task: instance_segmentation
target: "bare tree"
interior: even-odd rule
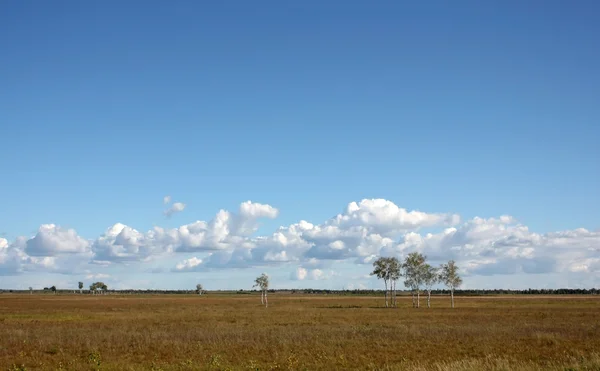
[[[451,295],[451,307],[454,308],[454,290],[462,285],[462,280],[458,273],[459,267],[456,265],[454,260],[450,260],[447,264],[443,264],[441,267],[441,281],[450,289]]]
[[[420,289],[422,285],[423,281],[423,267],[425,263],[426,257],[418,252],[414,252],[407,255],[403,264],[404,274],[406,278],[404,283],[406,287],[410,288],[412,292],[413,306],[419,308],[420,306]],[[417,298],[415,306],[415,292]]]
[[[374,270],[371,273],[371,275],[375,275],[378,279],[383,279],[385,287],[385,307],[388,308],[388,282],[390,277],[389,262],[388,258],[384,257],[381,257],[376,260],[373,263]]]
[[[78,282],[78,287],[80,291],[80,294],[82,294],[82,290],[84,285],[83,282],[79,281],[81,282]]]
[[[425,288],[427,292],[427,308],[431,308],[430,300],[431,296],[431,292],[434,285],[440,281],[440,277],[438,269],[426,263],[423,268],[423,281]]]
[[[267,274],[262,272],[261,276],[260,276],[255,279],[253,287],[260,287],[261,291],[261,304],[264,304],[266,308],[267,306],[268,308],[267,290],[268,292],[269,283],[269,279]]]
[[[196,287],[196,292],[201,296],[203,292],[203,288],[202,284],[197,284]]]

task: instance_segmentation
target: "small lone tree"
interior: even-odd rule
[[[462,280],[458,273],[459,267],[456,265],[454,260],[450,260],[447,264],[442,264],[441,269],[441,281],[450,289],[451,295],[451,307],[454,308],[454,290],[462,285]]]
[[[56,285],[55,287],[54,285],[50,287],[50,290],[54,292],[55,296],[56,295],[57,287],[56,289]]]
[[[425,288],[427,292],[427,308],[431,308],[430,300],[431,296],[431,292],[434,285],[440,281],[440,277],[438,269],[426,263],[423,268],[423,281]]]
[[[33,288],[31,287],[29,287],[30,294],[33,294]]]
[[[203,288],[202,284],[197,284],[196,287],[196,292],[201,296],[203,292]]]
[[[80,281],[78,284],[78,287],[80,291],[80,295],[82,292],[83,286],[84,286],[83,282]]]
[[[262,272],[261,276],[257,277],[254,282],[253,288],[256,287],[260,287],[261,291],[261,304],[264,304],[266,308],[268,305],[267,292],[269,285],[269,279],[267,274]]]

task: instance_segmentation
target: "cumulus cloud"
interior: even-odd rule
[[[466,275],[493,275],[526,273],[531,274],[574,271],[594,272],[594,259],[598,254],[594,248],[600,244],[600,233],[582,229],[542,234],[532,232],[525,226],[516,222],[511,216],[487,219],[476,217],[457,228],[448,228],[437,234],[430,233],[423,235],[413,232],[405,234],[398,244],[384,248],[381,253],[385,255],[403,256],[412,251],[418,251],[425,254],[432,260],[442,262],[451,259],[457,260]]]
[[[176,265],[174,271],[179,272],[188,272],[193,271],[198,268],[203,261],[202,259],[195,257],[193,257],[188,259],[184,260]]]
[[[429,213],[404,209],[387,200],[379,199],[365,199],[357,202],[350,202],[341,214],[315,224],[304,220],[276,229],[272,234],[255,236],[262,218],[275,219],[280,211],[271,205],[248,201],[241,203],[237,212],[221,210],[210,221],[197,221],[170,229],[155,227],[145,232],[117,222],[94,240],[85,240],[73,230],[50,224],[42,225],[32,238],[20,237],[12,242],[0,237],[0,275],[11,275],[37,271],[65,273],[84,264],[106,266],[116,263],[128,264],[153,260],[162,263],[162,258],[180,253],[205,254],[181,260],[173,266],[165,267],[174,272],[191,272],[215,269],[273,266],[291,266],[291,279],[300,281],[328,279],[335,276],[329,266],[334,262],[341,261],[357,264],[362,271],[380,255],[402,257],[413,251],[423,252],[435,265],[453,259],[457,261],[466,277],[518,274],[581,274],[596,278],[600,283],[600,231],[590,231],[583,228],[558,232],[536,233],[510,216],[502,215],[495,218],[474,218],[461,223],[459,215],[448,213]],[[423,233],[425,228],[432,233]]]
[[[208,259],[203,263],[207,266],[218,267],[258,265],[267,265],[276,262],[300,262],[312,259],[313,261],[328,260],[339,260],[372,256],[377,254],[382,247],[394,244],[394,237],[407,230],[417,230],[424,227],[455,225],[460,219],[457,215],[437,213],[430,214],[418,211],[410,211],[400,208],[390,201],[379,199],[365,199],[361,201],[349,203],[344,213],[339,214],[321,224],[315,225],[304,220],[286,227],[281,227],[270,236],[259,237],[252,239],[244,239],[244,246],[237,248],[235,252],[218,254],[217,259]],[[240,214],[257,214],[275,217],[277,212],[268,208],[256,208],[251,212],[240,212]],[[228,256],[236,260],[227,261]],[[243,206],[239,209],[250,209]]]
[[[258,218],[268,218],[277,216],[278,212],[273,206],[246,201],[240,205],[240,211],[236,214],[221,209],[210,222],[198,221],[171,229],[156,227],[144,233],[138,231],[128,226],[118,223],[109,228],[103,235],[93,242],[94,261],[105,262],[146,261],[158,256],[178,252],[190,252],[224,250],[235,248],[248,248],[256,246],[247,237],[258,229]]]
[[[75,229],[64,229],[53,224],[43,224],[39,229],[37,234],[31,239],[27,241],[25,251],[29,256],[55,256],[61,254],[70,254],[83,253],[87,251],[89,247],[89,242],[77,235]]]
[[[164,211],[164,215],[168,217],[169,217],[177,213],[181,212],[185,209],[186,205],[186,204],[180,202],[176,202],[169,208]]]

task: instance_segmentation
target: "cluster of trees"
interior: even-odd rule
[[[453,260],[438,267],[432,266],[426,262],[426,257],[418,252],[414,252],[407,255],[404,261],[400,262],[396,257],[381,257],[373,262],[374,271],[371,274],[384,281],[385,289],[385,307],[396,307],[397,303],[396,299],[397,295],[397,281],[404,276],[404,286],[410,290],[412,295],[412,303],[413,307],[420,308],[420,295],[423,288],[427,294],[427,307],[430,308],[431,304],[430,298],[433,287],[439,283],[443,283],[449,288],[451,296],[451,305],[454,309],[454,290],[462,285],[462,280],[458,273],[458,267]]]
[[[96,294],[98,291],[106,293],[106,292],[108,289],[106,284],[102,282],[94,282],[96,283],[92,283],[89,287],[89,289],[92,294]],[[84,284],[80,282],[80,290],[82,289],[83,285]]]

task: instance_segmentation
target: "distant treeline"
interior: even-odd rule
[[[509,295],[596,295],[600,294],[600,289],[595,288],[589,289],[570,289],[562,288],[560,289],[530,289],[522,290],[500,289],[471,289],[455,290],[454,294],[461,296]],[[290,295],[301,295],[305,294],[318,295],[346,295],[369,296],[384,296],[384,290],[338,290],[316,289],[286,289],[282,290],[268,289],[268,293],[274,293]],[[108,290],[101,292],[96,292],[95,295],[125,295],[172,294],[187,295],[196,294],[196,290],[156,290],[148,289],[146,290]],[[48,295],[59,294],[91,295],[95,293],[89,290],[67,289],[57,289],[53,291],[47,288],[43,290],[14,290],[0,289],[0,294],[12,293],[31,294],[46,294]],[[233,294],[255,294],[260,292],[257,290],[222,290],[204,291],[204,294],[230,295]],[[450,295],[450,290],[433,290],[431,295]],[[398,291],[399,295],[410,295],[410,291]]]

